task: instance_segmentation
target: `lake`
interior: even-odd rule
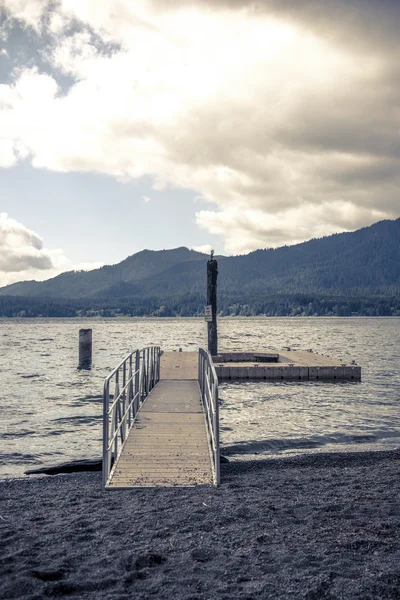
[[[362,383],[286,382],[230,382],[220,384],[221,409],[220,414],[222,453],[232,460],[273,457],[308,452],[384,449],[400,448],[400,318],[321,318],[224,318],[219,320],[219,348],[227,350],[257,350],[289,346],[301,349],[309,348],[362,366]],[[103,379],[130,351],[151,344],[160,345],[165,350],[194,350],[207,344],[206,325],[203,319],[125,319],[0,319],[0,401],[1,419],[0,442],[0,477],[19,477],[29,468],[82,458],[101,458]],[[78,332],[81,327],[93,328],[93,368],[89,371],[78,371]]]

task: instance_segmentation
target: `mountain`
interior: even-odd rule
[[[129,283],[133,285],[136,282],[149,277],[157,277],[176,264],[183,264],[202,260],[206,262],[207,258],[204,254],[181,247],[176,249],[164,251],[158,251],[144,250],[129,257],[116,265],[106,266],[90,271],[70,271],[43,282],[30,281],[20,282],[0,288],[0,295],[27,296],[55,298],[78,298],[96,296],[108,296],[113,289],[117,290]]]
[[[218,257],[219,271],[218,286],[219,306],[226,306],[228,312],[233,304],[257,305],[262,313],[266,297],[301,294],[310,302],[316,295],[326,297],[379,297],[381,305],[385,296],[398,296],[400,292],[400,219],[383,221],[354,232],[337,234],[292,246],[256,251],[247,255],[230,257]],[[0,296],[52,300],[69,299],[79,301],[79,307],[134,306],[135,314],[164,314],[162,310],[169,305],[171,314],[183,314],[186,309],[190,315],[200,311],[204,301],[206,282],[206,255],[182,247],[173,250],[153,251],[145,250],[129,257],[117,265],[107,266],[88,272],[68,272],[44,282],[21,282],[0,288]]]

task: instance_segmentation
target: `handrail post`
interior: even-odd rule
[[[139,381],[140,369],[140,353],[138,349],[135,354],[135,386],[134,390],[135,396],[135,404],[134,402],[135,410],[135,416],[140,406],[140,385]]]
[[[108,449],[109,441],[109,417],[108,413],[109,407],[109,380],[106,380],[104,385],[103,400],[103,451],[102,472],[103,486],[104,488],[108,480],[109,470],[109,453]]]
[[[156,347],[153,347],[153,388],[156,384],[156,382],[157,368],[156,370],[157,362],[156,364],[157,358],[156,359],[157,354],[156,351]]]
[[[143,397],[145,398],[147,397],[148,383],[148,369],[147,350],[146,348],[143,352],[143,356],[144,374],[144,386]]]
[[[143,352],[143,360],[144,380],[143,401],[147,397],[148,377],[148,365],[147,356],[147,352],[146,348]]]
[[[131,402],[133,398],[133,384],[132,379],[133,375],[132,368],[132,355],[129,355],[128,383],[127,405],[129,408],[127,423],[128,428],[130,431],[132,420],[134,417],[134,405],[131,406]]]
[[[201,381],[201,385],[202,397],[204,401],[204,356],[205,355],[201,354],[201,375],[200,373]]]
[[[203,391],[203,395],[205,395],[206,383],[207,371],[207,367],[206,356],[203,355],[203,362],[202,375]]]
[[[143,404],[145,397],[146,385],[146,353],[145,349],[143,349],[142,354],[142,402]]]
[[[118,416],[119,402],[114,406],[113,415],[113,420],[112,418],[113,426],[113,436],[118,428]],[[119,396],[119,369],[116,373],[116,378],[114,395],[114,399]],[[118,435],[115,435],[114,446],[114,462],[117,456],[118,450]]]
[[[155,383],[156,385],[159,381],[159,349],[157,346],[155,349]]]
[[[154,386],[155,370],[155,360],[154,347],[152,347],[151,350],[151,388],[152,390]]]
[[[146,353],[147,375],[147,379],[146,398],[149,394],[150,388],[150,370],[149,349],[148,347]]]
[[[202,394],[201,376],[201,353],[199,348],[198,359],[198,377],[199,385],[201,393]]]
[[[143,370],[142,363],[143,365],[142,356],[142,352],[143,351],[139,350],[139,405],[143,404],[142,403],[142,389],[143,385],[142,381],[143,377]]]
[[[216,454],[215,464],[216,476],[216,483],[218,487],[220,483],[220,452],[219,429],[219,410],[218,387],[218,381],[214,381],[214,434],[215,442],[216,450],[215,448]]]
[[[152,387],[152,352],[150,347],[148,351],[149,361],[149,386],[148,393],[150,394]]]
[[[122,403],[122,411],[121,418],[125,415],[126,407],[126,360],[123,365],[123,392],[121,400],[122,400],[121,405]],[[124,421],[122,425],[121,426],[121,442],[123,443],[126,438],[126,419],[124,419]]]
[[[152,388],[152,352],[150,347],[148,350],[148,370],[149,374],[148,385],[148,394],[149,394]]]
[[[152,384],[153,374],[153,365],[152,352],[152,348],[149,348],[149,352],[148,350],[149,356],[149,394],[153,386]]]
[[[201,379],[201,362],[202,358],[201,355],[201,350],[199,347],[198,364],[198,378],[200,389],[201,390],[202,390]]]

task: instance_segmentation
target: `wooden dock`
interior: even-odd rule
[[[103,401],[103,485],[106,490],[142,487],[220,485],[219,414],[218,379],[227,380],[260,379],[274,381],[361,381],[361,367],[313,352],[287,348],[279,351],[221,352],[213,357],[201,347],[198,352],[161,352],[160,346],[150,346],[130,353],[105,379]]]
[[[354,364],[343,363],[342,360],[319,354],[310,350],[300,350],[288,348],[283,350],[267,352],[263,350],[250,352],[234,352],[230,351],[222,352],[213,357],[215,369],[219,380],[243,380],[247,379],[280,381],[328,381],[332,382],[339,381],[361,381],[361,367]]]
[[[214,479],[210,449],[198,378],[198,352],[165,352],[161,358],[160,380],[154,387],[138,413],[106,486],[107,489],[114,489],[142,487],[213,485]]]

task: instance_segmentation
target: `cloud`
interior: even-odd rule
[[[5,213],[0,213],[0,286],[24,280],[44,280],[55,276],[64,271],[71,270],[89,270],[100,267],[104,263],[84,263],[75,265],[66,257],[61,249],[50,250],[43,247],[43,240],[38,234],[11,218]]]
[[[45,269],[49,269],[53,267],[52,261],[50,256],[43,248],[43,243],[41,238],[34,232],[28,229],[14,219],[10,219],[6,213],[0,213],[0,271],[6,272],[19,272],[32,268],[41,270]]]
[[[232,253],[297,241],[367,225],[380,218],[400,217],[400,155],[399,68],[397,63],[400,47],[396,24],[400,23],[400,6],[388,0],[357,1],[327,0],[323,9],[317,0],[266,0],[262,1],[216,0],[166,2],[162,0],[105,0],[94,10],[91,0],[32,1],[0,0],[0,7],[51,40],[44,51],[55,76],[22,65],[14,74],[13,84],[0,86],[0,166],[9,167],[28,155],[35,167],[60,171],[91,171],[107,173],[123,181],[152,175],[155,189],[171,186],[193,190],[211,204],[209,210],[197,211],[196,220],[200,228],[224,237],[226,251]],[[55,77],[62,72],[74,81],[66,94],[61,93]]]
[[[147,203],[151,202],[151,198],[147,196],[143,196],[143,199],[145,203]]]
[[[224,235],[226,252],[230,254],[245,254],[257,248],[275,247],[296,244],[312,237],[321,237],[345,231],[355,230],[365,225],[369,225],[385,218],[385,212],[372,209],[370,219],[366,224],[364,211],[355,207],[349,201],[332,205],[327,202],[317,206],[303,204],[272,214],[267,214],[262,210],[244,209],[233,207],[220,211],[201,211],[196,215],[198,226],[216,235]],[[308,218],[304,224],[304,213]]]
[[[212,247],[210,244],[204,244],[206,245],[194,246],[191,249],[197,252],[198,252],[209,255],[211,253]]]
[[[0,11],[3,11],[7,16],[15,18],[19,20],[32,28],[37,29],[40,27],[41,18],[45,9],[47,8],[50,3],[49,0],[0,0]]]
[[[98,262],[100,261],[89,263],[91,262],[85,262],[72,264],[69,260],[70,266],[71,267],[67,270],[84,271],[88,271],[100,268],[100,267],[104,266],[105,262]]]

